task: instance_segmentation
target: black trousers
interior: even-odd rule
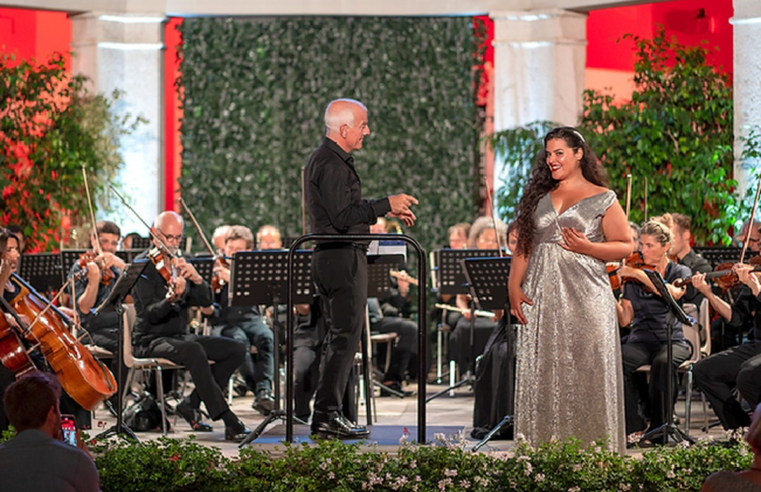
[[[673,399],[677,395],[678,383],[676,371],[672,371],[672,396],[666,395],[666,387],[668,374],[667,353],[667,344],[658,342],[647,343],[627,342],[622,345],[623,376],[624,382],[626,434],[647,429],[647,422],[639,406],[640,398],[649,398],[651,413],[650,429],[655,429],[667,422],[669,407],[669,398]],[[647,364],[651,365],[649,395],[639,395],[634,378],[635,371],[641,366]],[[688,344],[681,342],[673,342],[673,368],[675,369],[691,355],[691,349]]]
[[[706,358],[697,363],[694,368],[694,383],[705,393],[721,423],[725,429],[735,429],[749,425],[750,421],[747,413],[742,408],[741,404],[733,397],[731,389],[735,384],[742,396],[754,409],[761,401],[761,341],[754,341],[735,346]]]
[[[395,317],[384,317],[377,322],[371,325],[371,331],[381,333],[396,333],[398,338],[391,354],[390,362],[388,371],[384,374],[384,381],[390,381],[401,382],[408,367],[413,354],[417,353],[417,339],[418,331],[417,324],[408,319]]]
[[[230,338],[189,334],[172,337],[162,337],[154,339],[147,345],[134,346],[134,353],[139,357],[160,357],[182,365],[189,371],[196,387],[188,398],[192,408],[198,408],[203,400],[212,419],[217,421],[229,408],[222,391],[233,372],[242,364],[245,356],[245,344]],[[213,360],[215,364],[209,365],[208,360]]]
[[[365,320],[365,308],[367,297],[367,261],[366,252],[360,249],[350,247],[345,249],[316,250],[313,256],[312,265],[313,277],[321,299],[321,308],[327,322],[327,330],[320,367],[320,376],[315,397],[314,410],[312,425],[329,420],[334,414],[343,412],[342,401],[353,364],[354,356],[358,349]]]

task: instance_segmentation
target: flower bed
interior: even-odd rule
[[[275,454],[246,448],[234,459],[224,457],[218,449],[206,447],[187,439],[178,440],[165,438],[138,444],[115,442],[100,444],[94,450],[104,492],[149,491],[325,491],[521,491],[698,491],[707,475],[717,470],[749,467],[753,457],[745,444],[733,446],[711,446],[707,444],[685,447],[648,449],[638,458],[623,456],[607,451],[601,444],[585,448],[575,441],[553,443],[533,448],[524,443],[518,443],[512,453],[471,453],[463,440],[445,440],[440,436],[434,445],[424,446],[402,443],[396,453],[365,451],[356,444],[325,442],[285,446]]]

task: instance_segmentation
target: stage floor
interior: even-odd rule
[[[376,449],[394,452],[403,436],[409,441],[417,441],[417,396],[400,399],[395,397],[376,397],[377,409],[377,421],[370,427],[371,433],[367,443]],[[464,387],[455,391],[455,397],[444,395],[427,404],[426,436],[429,441],[442,435],[457,440],[459,435],[464,436],[469,449],[479,441],[470,438],[474,400],[472,391]],[[720,426],[715,426],[707,433],[702,430],[704,424],[702,403],[699,394],[695,393],[693,399],[693,408],[690,435],[697,440],[715,440],[729,438]],[[283,449],[282,442],[285,437],[285,421],[276,421],[268,426],[260,437],[247,445],[253,448],[275,452]],[[202,444],[220,448],[225,456],[236,456],[239,450],[238,445],[224,440],[224,424],[215,421],[213,433],[195,433],[196,441]],[[264,418],[250,407],[254,397],[249,394],[244,397],[234,397],[232,409],[253,430]],[[107,428],[116,421],[103,409],[96,411],[91,435],[97,435],[100,429]],[[180,418],[168,436],[174,438],[185,438],[193,433],[186,422]],[[483,446],[482,451],[507,452],[513,447],[514,441],[495,441]],[[294,441],[309,442],[309,426],[295,425],[294,430]],[[676,412],[680,422],[680,429],[684,427],[685,401],[682,395],[677,403]],[[139,440],[156,439],[163,434],[154,432],[142,432],[137,434]],[[428,384],[426,394],[431,395],[444,388],[444,385]],[[360,406],[360,423],[366,423],[365,406]],[[708,413],[709,422],[717,421],[710,407]],[[628,450],[629,455],[641,454],[640,450]],[[406,388],[415,390],[415,384]]]

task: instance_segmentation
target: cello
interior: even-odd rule
[[[33,320],[23,331],[24,339],[39,347],[51,368],[57,375],[64,390],[80,405],[87,410],[93,410],[117,391],[117,384],[112,373],[102,362],[95,359],[88,349],[83,346],[70,332],[68,326],[74,324],[20,277],[14,273],[11,277],[11,281],[20,292],[9,302],[17,313]]]

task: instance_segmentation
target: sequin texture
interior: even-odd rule
[[[516,432],[534,444],[574,437],[587,444],[606,437],[609,441],[608,448],[625,453],[624,401],[620,343],[618,332],[615,302],[603,261],[565,250],[558,244],[562,239],[560,232],[562,227],[572,227],[583,233],[593,242],[603,242],[602,217],[616,199],[615,192],[607,191],[579,201],[558,216],[548,192],[538,203],[535,217],[537,229],[523,287],[525,293],[534,302],[533,306],[522,305],[529,324],[518,328],[516,381]]]

